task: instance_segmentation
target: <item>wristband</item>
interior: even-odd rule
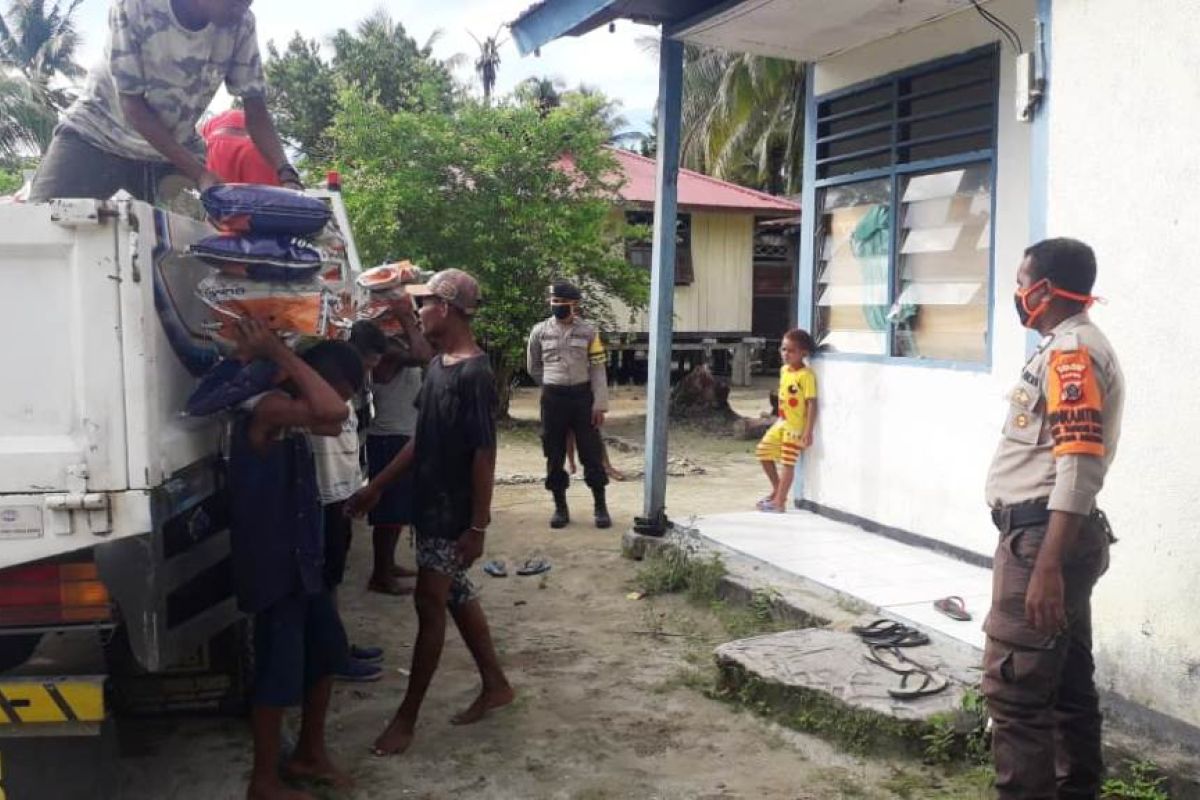
[[[488,528],[484,527],[473,526],[473,525],[468,528],[469,531],[477,532],[481,534],[486,534]]]

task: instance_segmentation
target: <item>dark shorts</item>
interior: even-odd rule
[[[288,595],[254,616],[255,676],[252,703],[257,706],[284,707],[300,705],[307,690],[318,681],[343,669],[348,661],[350,646],[329,592],[309,595]]]
[[[456,548],[456,540],[421,535],[419,531],[416,536],[416,561],[419,569],[426,569],[452,579],[447,605],[452,609],[456,609],[479,597],[478,587],[471,581],[467,572],[462,568],[457,559]]]
[[[331,591],[343,582],[352,534],[352,520],[344,513],[345,501],[323,505],[324,519],[324,586]]]
[[[160,185],[165,178],[179,174],[170,163],[144,161],[127,158],[105,151],[85,139],[75,129],[59,125],[32,181],[30,202],[43,202],[55,198],[84,198],[107,199],[123,188],[136,199],[155,203],[160,193]]]
[[[368,520],[373,525],[385,526],[390,525],[398,526],[410,524],[412,519],[412,478],[407,476],[395,482],[384,491],[376,507],[369,513]],[[395,458],[407,443],[410,437],[401,435],[371,435],[367,437],[366,447],[369,477],[374,478]]]

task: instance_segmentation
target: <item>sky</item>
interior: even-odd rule
[[[377,8],[383,7],[422,45],[437,30],[443,31],[433,50],[440,59],[463,53],[470,60],[456,75],[479,90],[472,66],[479,49],[470,34],[482,40],[519,15],[534,0],[393,0],[384,4],[374,0],[255,0],[252,9],[256,17],[260,43],[265,56],[267,42],[273,40],[282,48],[295,32],[323,43],[340,27],[351,28]],[[655,58],[645,53],[636,40],[641,37],[658,35],[655,28],[619,21],[613,34],[604,27],[580,38],[563,38],[541,49],[541,56],[520,56],[511,40],[502,46],[497,91],[503,95],[523,79],[535,75],[561,78],[571,87],[583,82],[622,102],[622,112],[633,129],[648,131],[657,92],[657,67]],[[78,12],[79,28],[84,40],[79,61],[87,68],[102,56],[109,0],[84,0]],[[214,102],[214,111],[229,104],[223,91]]]

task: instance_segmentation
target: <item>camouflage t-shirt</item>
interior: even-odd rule
[[[184,28],[175,17],[169,0],[114,0],[109,15],[109,35],[102,62],[91,70],[84,92],[65,114],[65,123],[100,149],[134,160],[166,161],[124,118],[119,101],[120,94],[142,95],[176,139],[204,161],[205,146],[195,127],[223,82],[232,96],[247,97],[265,94],[265,85],[253,14],[247,11],[239,22],[229,27],[212,24],[197,32]]]

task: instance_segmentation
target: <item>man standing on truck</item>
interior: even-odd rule
[[[251,718],[254,746],[254,763],[247,797],[258,800],[310,798],[286,788],[279,775],[282,717],[286,707],[303,704],[301,729],[296,748],[283,769],[292,777],[329,780],[345,786],[350,780],[333,765],[326,749],[324,729],[334,674],[345,669],[349,651],[346,635],[323,577],[322,511],[312,450],[305,429],[315,435],[338,436],[348,415],[347,401],[361,386],[365,376],[362,359],[348,343],[327,341],[310,348],[302,360],[258,320],[248,319],[238,322],[239,351],[243,357],[272,360],[281,370],[282,386],[247,400],[235,419],[229,458],[229,484],[231,499],[231,537],[236,593],[240,610],[254,615],[255,670]]]
[[[243,102],[246,131],[284,186],[302,188],[299,175],[288,160],[266,106],[265,83],[250,0],[114,0],[109,14],[109,33],[103,60],[91,71],[83,93],[65,114],[32,182],[30,202],[43,202],[56,197],[108,198],[122,188],[136,198],[154,203],[162,179],[177,174],[205,189],[221,181],[205,167],[205,145],[195,126],[222,84]]]

